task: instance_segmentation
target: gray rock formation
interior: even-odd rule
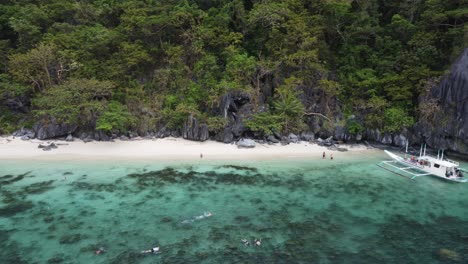
[[[420,101],[420,106],[424,107],[429,102],[435,103],[437,107],[432,120],[419,120],[415,127],[415,132],[417,136],[431,147],[437,149],[446,149],[468,154],[468,49],[467,47],[461,55],[452,66],[450,72],[443,77],[439,85],[434,84],[428,93],[421,96]]]
[[[346,130],[344,126],[338,125],[339,126],[335,126],[334,133],[334,138],[337,140],[347,140]]]
[[[381,132],[377,129],[367,129],[365,135],[366,133],[366,138],[371,141],[380,142],[381,142],[382,138],[382,136]]]
[[[56,123],[55,121],[52,121],[48,122],[40,122],[35,124],[33,128],[36,132],[36,134],[37,138],[42,140],[52,138],[63,136],[65,136],[72,133],[77,129],[77,125],[73,124],[66,124]]]
[[[380,142],[383,144],[389,145],[392,144],[392,135],[387,133],[385,133]]]
[[[217,133],[215,136],[215,140],[225,143],[229,143],[233,142],[234,138],[234,136],[230,127],[227,127],[222,130],[222,131]]]
[[[334,144],[333,139],[334,138],[330,136],[329,138],[328,136],[328,138],[324,140],[324,145],[326,146],[330,146]]]
[[[251,139],[247,139],[241,138],[237,143],[238,148],[254,148],[255,146],[255,141]]]
[[[110,141],[111,138],[110,138],[108,134],[103,131],[98,131],[94,133],[94,139],[100,141]]]
[[[291,132],[288,136],[289,141],[292,143],[298,143],[299,141],[299,137],[296,135],[292,133]]]
[[[51,151],[49,150],[58,148],[56,144],[55,143],[52,143],[48,144],[39,144],[38,147],[39,148],[43,150],[44,151]]]
[[[274,143],[279,143],[279,141],[275,136],[271,135],[270,135],[265,139],[269,142]]]
[[[397,146],[400,146],[401,147],[406,145],[407,139],[403,134],[396,134],[394,135],[393,136],[393,144]]]
[[[155,136],[158,138],[163,138],[171,136],[171,130],[165,126],[163,126],[163,127],[159,129]]]
[[[226,119],[228,123],[224,129],[216,134],[215,137],[216,140],[221,141],[225,143],[231,143],[234,139],[242,137],[247,130],[244,124],[243,119],[251,115],[253,111],[253,106],[250,102],[250,95],[244,92],[240,91],[231,91],[223,96],[219,109],[215,112],[219,115]]]
[[[182,137],[185,139],[200,141],[204,141],[208,140],[209,136],[208,126],[204,123],[200,124],[196,118],[191,115],[190,115],[187,120],[184,124],[182,131]]]
[[[33,130],[29,129],[22,128],[22,129],[16,131],[12,133],[12,136],[19,137],[21,137],[23,140],[23,136],[25,138],[31,139],[35,137],[35,132]]]
[[[300,137],[300,140],[305,141],[309,141],[307,142],[314,140],[315,138],[315,136],[313,132],[302,132],[299,137]]]
[[[74,141],[73,136],[70,134],[68,134],[68,135],[65,140],[65,141],[70,142]]]

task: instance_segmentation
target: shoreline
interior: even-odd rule
[[[273,145],[256,143],[255,148],[239,148],[234,144],[227,144],[215,141],[207,141],[201,142],[169,137],[160,139],[135,139],[127,141],[117,140],[112,142],[98,141],[87,142],[79,141],[68,142],[63,140],[22,140],[18,137],[9,137],[0,137],[0,160],[48,160],[52,161],[77,160],[159,160],[163,161],[192,160],[266,160],[308,158],[320,159],[325,151],[328,159],[333,152],[334,158],[352,156],[356,153],[368,152],[376,149],[360,144],[343,144],[338,146],[348,149],[344,152],[331,150],[327,147],[307,142],[292,143],[284,146],[278,143]],[[55,143],[58,148],[45,151],[38,147],[39,144],[48,144]]]

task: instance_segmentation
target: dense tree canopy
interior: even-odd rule
[[[168,1],[104,0],[75,1],[71,0],[5,0],[0,6],[0,132],[9,132],[20,127],[29,126],[39,120],[51,119],[105,131],[154,130],[163,124],[179,129],[190,114],[209,124],[211,131],[219,130],[225,123],[213,110],[226,92],[238,90],[251,94],[256,106],[267,104],[249,119],[247,125],[254,131],[269,133],[273,130],[296,131],[305,129],[303,112],[311,103],[304,99],[312,92],[319,94],[322,113],[330,117],[337,115],[336,103],[340,101],[342,114],[360,117],[349,124],[348,130],[357,134],[364,126],[393,132],[410,125],[418,118],[417,99],[425,82],[430,78],[440,76],[459,53],[468,46],[468,3],[464,0],[445,1],[441,0],[368,0],[364,1],[342,0],[219,0],[215,1],[197,0]],[[271,76],[274,94],[262,101],[259,96],[266,75]],[[25,107],[13,107],[10,102],[20,100]]]

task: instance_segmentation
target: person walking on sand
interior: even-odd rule
[[[323,152],[322,158],[325,159],[326,155],[326,154],[327,153]]]

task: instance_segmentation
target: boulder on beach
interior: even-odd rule
[[[271,135],[269,135],[266,140],[269,142],[274,143],[279,143],[279,141],[275,136]]]
[[[296,135],[292,133],[291,132],[288,136],[289,142],[294,143],[298,143],[299,141],[299,137]]]
[[[49,144],[39,144],[38,147],[39,148],[43,150],[44,151],[50,151],[50,150],[58,148],[56,144],[55,143],[51,143]]]
[[[74,141],[73,136],[70,134],[68,134],[68,135],[65,140],[65,141],[70,142]]]
[[[237,143],[238,148],[254,148],[255,146],[255,141],[251,139],[247,139],[241,138],[243,139],[240,139]]]
[[[21,139],[26,138],[31,139],[35,137],[35,132],[33,130],[29,129],[22,128],[22,129],[16,131],[12,133],[12,136],[19,137],[21,137]]]

